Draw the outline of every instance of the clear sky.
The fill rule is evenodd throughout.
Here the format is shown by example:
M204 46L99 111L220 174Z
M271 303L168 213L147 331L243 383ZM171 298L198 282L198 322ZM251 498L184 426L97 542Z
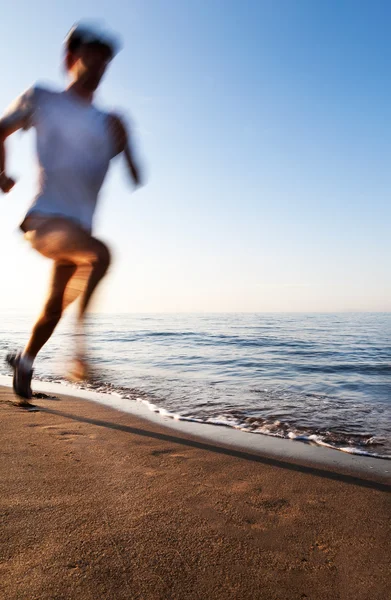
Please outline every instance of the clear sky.
M146 187L132 194L120 157L113 165L101 195L95 233L112 244L116 260L95 308L103 312L250 311L391 311L391 165L391 40L390 36L391 4L386 0L117 0L68 0L64 3L42 0L17 0L3 4L1 17L2 57L0 104L1 111L20 93L36 81L64 87L61 43L68 29L80 18L103 18L108 26L122 35L125 46L111 66L97 100L100 105L122 111L131 121L138 152L149 176ZM0 197L0 251L3 280L0 310L36 312L45 293L49 264L30 250L16 229L35 192L34 133L15 134L9 143L9 172L19 180L12 194Z

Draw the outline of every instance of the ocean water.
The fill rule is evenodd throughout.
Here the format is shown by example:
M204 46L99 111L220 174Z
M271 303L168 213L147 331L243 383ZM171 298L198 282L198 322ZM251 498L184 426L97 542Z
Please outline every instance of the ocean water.
M180 418L200 421L242 429L252 434L274 435L332 447L347 452L391 458L391 313L311 314L238 314L151 315L91 315L88 320L90 358L99 378L88 387L136 401L148 402L151 409ZM74 340L72 317L67 316L36 362L36 376L44 380L65 382L67 362L72 356ZM32 322L31 317L2 315L0 319L0 350L4 353L22 346L26 341ZM5 366L0 368L2 374L10 373Z

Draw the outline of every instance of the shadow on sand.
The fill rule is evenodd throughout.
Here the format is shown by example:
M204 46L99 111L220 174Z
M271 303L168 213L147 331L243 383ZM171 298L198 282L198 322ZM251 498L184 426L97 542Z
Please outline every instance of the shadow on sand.
M391 491L391 485L377 481L366 479L356 476L296 463L272 457L263 456L227 447L215 445L202 441L193 440L185 437L151 431L101 420L94 419L75 415L44 407L40 407L40 411L70 419L71 420L111 429L138 436L145 437L215 453L282 469L308 474L330 480L338 481L348 484L390 493Z

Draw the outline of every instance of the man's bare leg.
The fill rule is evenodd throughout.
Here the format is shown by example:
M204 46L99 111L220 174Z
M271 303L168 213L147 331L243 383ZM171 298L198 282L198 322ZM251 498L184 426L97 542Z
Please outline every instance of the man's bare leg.
M22 354L22 358L34 360L41 349L51 336L61 318L64 308L64 301L65 291L69 282L75 273L77 268L75 264L55 263L53 269L48 298L42 312L34 326L31 336Z
M86 368L83 339L85 334L84 322L86 312L94 292L97 286L106 273L110 263L110 254L106 245L91 236L70 221L55 218L49 220L35 230L29 231L26 235L33 248L45 256L54 260L56 265L52 281L51 291L43 312L35 325L30 339L23 354L34 359L39 351L50 337L59 321L63 311L77 296L81 295L81 299L78 320L78 344L76 361L77 365L77 376L84 376Z
M22 405L30 406L28 401L32 396L31 383L33 362L39 351L50 337L59 321L63 310L64 296L66 287L76 270L76 265L60 263L54 263L48 297L43 310L33 329L32 335L23 352L16 355L10 354L7 356L7 360L14 370L13 385L15 391L17 395L23 398Z
M75 279L79 279L77 289L82 289L80 301L78 319L76 327L76 354L72 371L69 376L77 380L86 379L89 375L89 367L85 359L86 354L85 345L86 332L85 329L85 316L95 290L99 283L106 273L110 263L110 255L108 249L104 246L105 250L101 248L101 257L99 261L94 264L89 270L88 276L85 275L85 267L81 267L77 270L80 274L78 278L76 274ZM80 279L83 279L84 272L84 286L80 284Z

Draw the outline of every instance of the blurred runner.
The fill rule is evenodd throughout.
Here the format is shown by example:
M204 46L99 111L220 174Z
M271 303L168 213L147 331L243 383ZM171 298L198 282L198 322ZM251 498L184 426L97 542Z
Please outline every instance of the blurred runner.
M65 308L80 295L77 326L78 334L74 362L70 375L75 379L88 378L88 365L83 344L85 314L95 290L110 266L110 252L106 245L92 235L93 217L99 193L112 158L123 151L134 184L140 185L140 174L134 160L126 128L118 116L101 111L93 105L94 95L109 64L118 50L118 41L115 37L95 27L78 24L72 28L65 41L65 66L71 82L65 91L58 93L37 85L26 91L9 108L0 120L0 189L7 194L16 183L6 172L5 139L16 131L32 127L36 128L36 143L39 166L39 190L20 227L31 246L41 254L53 261L53 270L47 300L24 350L6 358L14 370L13 383L14 391L27 405L32 396L31 384L34 359L51 336L60 319Z

